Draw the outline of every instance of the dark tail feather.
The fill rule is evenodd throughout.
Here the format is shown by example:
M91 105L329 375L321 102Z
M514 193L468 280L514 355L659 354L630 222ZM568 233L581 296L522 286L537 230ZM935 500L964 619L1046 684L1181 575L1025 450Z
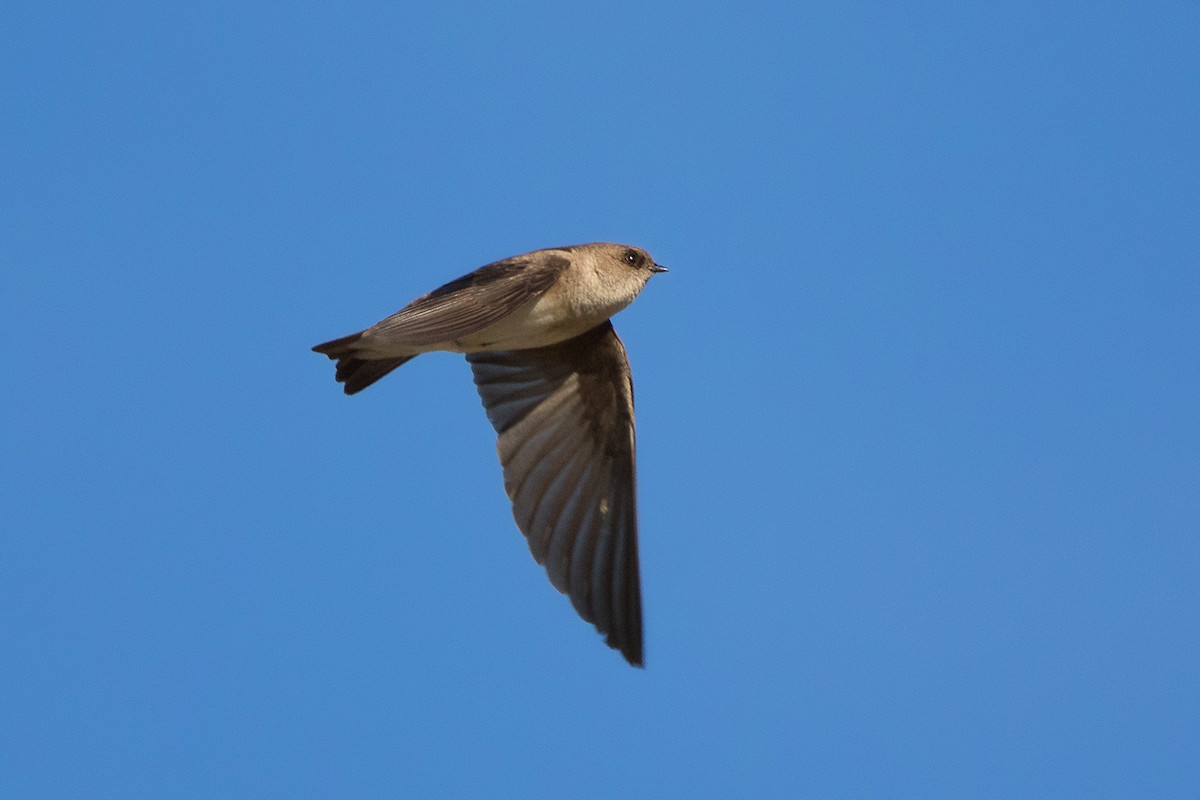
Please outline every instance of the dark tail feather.
M312 347L313 351L326 355L337 362L335 378L339 382L344 384L344 392L348 395L357 393L408 361L415 356L378 359L367 359L358 357L353 351L362 334L356 333Z

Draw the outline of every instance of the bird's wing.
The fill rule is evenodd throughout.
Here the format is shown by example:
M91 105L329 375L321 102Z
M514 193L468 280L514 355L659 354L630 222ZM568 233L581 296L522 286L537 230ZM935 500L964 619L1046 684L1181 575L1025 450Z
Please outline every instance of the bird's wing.
M514 312L528 301L546 291L571 263L564 254L540 251L486 265L415 300L403 309L364 331L365 337L398 345L419 347L440 343L469 335L485 328Z
M643 664L643 649L635 487L635 439L632 389L626 352L610 321L586 333L553 346L526 350L467 354L488 416L499 435L498 446L506 490L513 503L514 516L537 562L545 565L554 587L569 595L578 613L606 636L609 646L619 649L631 665Z

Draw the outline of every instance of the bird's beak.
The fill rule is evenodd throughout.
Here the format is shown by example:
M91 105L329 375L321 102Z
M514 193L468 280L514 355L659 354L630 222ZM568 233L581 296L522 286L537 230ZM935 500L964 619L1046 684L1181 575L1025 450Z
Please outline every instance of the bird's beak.
M649 269L653 273L664 273L670 271L666 268L656 263Z

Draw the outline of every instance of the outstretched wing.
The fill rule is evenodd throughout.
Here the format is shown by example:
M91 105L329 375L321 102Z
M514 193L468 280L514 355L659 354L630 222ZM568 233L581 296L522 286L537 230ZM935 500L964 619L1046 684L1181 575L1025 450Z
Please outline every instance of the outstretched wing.
M556 345L536 349L467 354L488 416L499 435L498 446L506 490L513 503L514 516L537 562L546 566L552 585L569 596L578 613L595 627L632 665L643 665L643 646L635 487L635 439L632 389L626 351L609 321L586 333Z
M364 331L364 344L369 340L372 346L421 347L451 340L477 332L511 314L528 301L546 291L570 264L566 255L552 251L538 251L487 265L418 298L403 309Z

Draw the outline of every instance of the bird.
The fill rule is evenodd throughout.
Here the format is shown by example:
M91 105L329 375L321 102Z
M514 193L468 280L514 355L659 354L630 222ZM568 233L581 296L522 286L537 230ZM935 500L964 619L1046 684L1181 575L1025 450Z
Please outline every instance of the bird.
M487 415L497 434L497 450L514 518L536 562L544 566L551 583L631 666L645 667L636 501L635 430L631 373L625 348L609 319L635 299L653 275L668 271L641 248L615 243L599 242L537 250L490 263L419 297L394 314L361 331L314 346L312 350L336 361L335 377L347 395L356 394L421 353L444 351L465 354Z

